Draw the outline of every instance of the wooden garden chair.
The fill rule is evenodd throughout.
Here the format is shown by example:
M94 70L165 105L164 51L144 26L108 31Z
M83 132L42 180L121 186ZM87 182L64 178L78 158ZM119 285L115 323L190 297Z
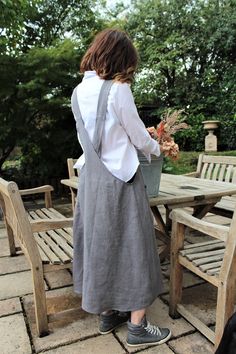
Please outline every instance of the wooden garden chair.
M171 212L172 225L171 250L170 296L169 311L171 317L175 318L181 315L185 318L204 335L217 347L221 339L226 322L233 313L234 305L236 278L236 212L234 212L230 227L210 223L196 218L181 209L176 209ZM205 325L181 304L182 292L183 268L185 268L194 273L217 288L216 321L215 332ZM186 226L204 233L214 238L210 241L186 245L184 243L185 231Z
M34 188L26 189L19 190L21 196L23 197L27 195L31 195L31 196L40 194L44 194L44 198L45 208L52 208L52 201L51 192L53 191L53 187L50 185L45 185ZM14 257L17 253L17 252L21 250L21 247L17 246L16 246L15 242L14 235L11 228L8 224L9 223L5 222L8 238L10 255ZM0 196L0 203L1 201L1 194ZM4 203L2 203L2 206L4 206ZM1 202L0 205L1 207Z
M217 156L206 154L200 154L198 159L197 170L186 175L193 177L218 181L236 184L236 156L223 156L217 155ZM218 215L226 216L231 218L236 207L236 196L234 195L232 196L225 196L212 208L211 212Z
M49 334L48 323L48 319L46 303L46 296L44 284L44 274L48 272L71 268L73 252L72 237L72 218L66 218L54 209L50 207L50 199L47 195L48 207L32 211L26 212L21 196L21 194L29 194L30 190L20 192L15 182L8 182L0 177L0 206L2 207L9 238L11 256L15 254L17 250L15 246L15 238L19 241L20 247L24 253L29 262L32 274L33 282L33 288L36 320L37 330L40 337ZM53 187L48 186L45 186L40 189L48 194Z

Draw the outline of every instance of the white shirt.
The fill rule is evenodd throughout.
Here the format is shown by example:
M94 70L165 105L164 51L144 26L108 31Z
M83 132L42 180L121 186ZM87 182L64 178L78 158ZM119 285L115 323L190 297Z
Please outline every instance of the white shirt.
M119 179L126 182L132 178L139 166L139 162L136 149L141 150L150 163L152 154L159 156L160 152L159 144L155 140L151 138L138 114L129 84L115 82L112 86L108 98L108 103L106 117L102 139L101 160L110 172ZM82 81L77 87L77 96L80 109L84 124L89 136L92 142L94 133L95 127L98 98L102 84L104 80L99 78L95 71L86 71ZM75 167L81 169L85 162L84 153L76 162ZM78 139L80 140L78 132Z

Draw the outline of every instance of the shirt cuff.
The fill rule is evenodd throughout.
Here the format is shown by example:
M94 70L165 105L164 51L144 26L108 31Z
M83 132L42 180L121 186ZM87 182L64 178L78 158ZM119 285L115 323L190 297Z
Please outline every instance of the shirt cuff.
M144 156L145 156L149 163L151 162L151 155L155 155L155 156L159 157L161 153L160 150L160 146L158 142L156 140L152 139L151 138L150 144L147 145L149 146L145 146L145 149L140 149Z
M73 167L77 169L81 169L85 163L85 157L83 153L74 165Z

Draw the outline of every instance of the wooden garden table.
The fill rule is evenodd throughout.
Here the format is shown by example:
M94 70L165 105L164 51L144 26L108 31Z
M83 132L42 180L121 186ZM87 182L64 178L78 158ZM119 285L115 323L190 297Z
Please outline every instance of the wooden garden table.
M149 199L152 212L156 222L155 228L157 231L158 235L165 244L159 248L160 258L163 259L169 254L170 242L171 221L169 217L171 210L176 208L193 207L194 210L193 215L199 218L203 218L210 209L220 200L222 196L228 196L236 194L236 185L229 183L209 180L179 175L166 174L162 173L159 194L157 197ZM72 177L74 178L61 180L61 183L76 190L78 187L78 177ZM164 206L166 211L166 217L164 220L159 209Z

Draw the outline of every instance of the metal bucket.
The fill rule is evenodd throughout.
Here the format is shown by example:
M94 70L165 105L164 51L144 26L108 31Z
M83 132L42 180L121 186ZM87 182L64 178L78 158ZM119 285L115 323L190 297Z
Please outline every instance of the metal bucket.
M145 156L140 152L138 152L138 156L141 170L147 190L147 193L149 197L154 197L158 196L160 183L162 169L163 161L163 154L158 157L154 156L156 155L151 155L151 163L149 163Z

